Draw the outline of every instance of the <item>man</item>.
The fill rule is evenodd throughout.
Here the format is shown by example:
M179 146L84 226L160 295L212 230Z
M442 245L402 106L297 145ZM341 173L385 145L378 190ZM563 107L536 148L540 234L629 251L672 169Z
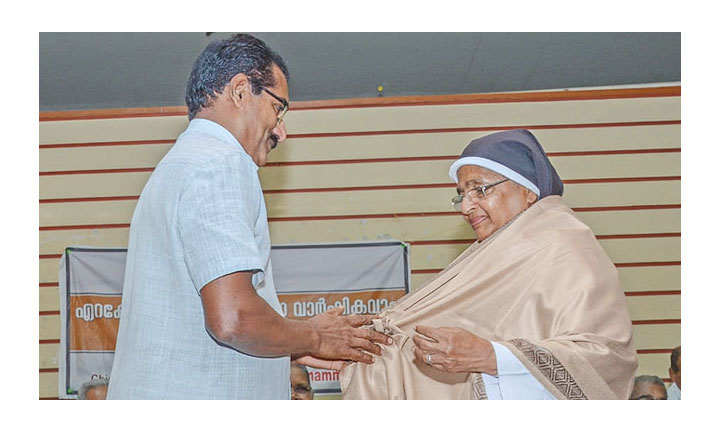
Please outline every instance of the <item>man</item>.
M629 400L667 400L667 392L663 381L659 377L651 375L642 375L635 378L634 386Z
M237 35L229 39L210 43L196 60L188 82L186 95L190 124L156 168L142 192L131 222L120 324L108 399L290 399L290 355L302 356L304 363L326 368L332 359L373 362L372 354L381 354L375 342L387 343L386 336L361 327L374 317L342 316L339 308L302 322L283 318L273 283L266 207L256 170L267 162L268 153L288 136L282 119L288 108L288 71L283 59L261 41L249 35Z
M668 389L668 400L681 400L681 345L672 350L670 364L669 373L672 384Z
M299 364L294 360L291 364L291 400L312 400L314 397L314 392L311 386L309 374L306 366Z

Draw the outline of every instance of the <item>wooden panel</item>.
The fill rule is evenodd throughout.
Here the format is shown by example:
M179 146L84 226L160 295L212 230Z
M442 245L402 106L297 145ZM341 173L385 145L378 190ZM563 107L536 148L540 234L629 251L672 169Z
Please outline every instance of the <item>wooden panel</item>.
M632 321L639 320L676 319L681 319L681 308L680 295L653 295L649 296L631 296L626 298Z
M680 237L668 237L666 238L641 238L600 240L601 245L613 262L617 263L638 262L656 262L681 261L680 249L681 241Z
M60 307L59 291L59 287L40 287L39 290L39 311L58 311ZM57 273L56 278L57 280Z
M681 332L681 324L650 324L648 325L634 325L633 328L635 345L638 350L655 349L671 349L679 345L681 340L680 334Z
M641 291L656 291L681 290L681 268L678 264L673 266L626 267L618 268L618 271L623 289L628 292Z
M39 368L44 369L59 368L59 344L55 343L51 344L39 344Z
M371 190L288 193L265 195L269 218L338 215L355 215L401 213L445 212L452 210L448 200L456 193L452 187L401 189L375 189ZM668 204L680 204L680 181L662 181L585 184L572 184L566 186L565 202L572 207L593 207ZM107 224L129 223L137 200L116 201L55 203L43 203L39 205L40 226Z
M50 172L84 170L117 169L155 167L173 144L147 144L145 145L121 145L94 147L48 148L41 148L39 152L39 172Z
M444 184L453 183L448 174L452 159L439 161L418 161L334 164L328 165L275 166L260 168L259 173L263 189L272 190L365 186ZM680 176L680 153L658 153L656 154L635 154L588 156L569 156L552 158L552 162L563 179L600 179Z
M431 129L483 127L549 125L676 120L680 119L680 97L660 97L648 99L628 99L552 102L528 102L485 104L418 106L341 109L326 109L302 111L289 111L286 117L287 131L291 134L326 133Z
M339 220L323 220L279 221L269 223L272 244L380 240L393 239L412 242L413 241L474 239L474 233L464 220L458 215L443 215L439 216L349 219ZM591 227L596 235L648 233L667 233L680 232L680 209L651 209L645 210L578 212L577 216ZM127 247L129 228L106 228L104 229L64 230L40 231L40 254L58 254L63 252L66 247L76 245L118 247Z
M395 185L452 184L447 172L452 162L448 160L433 161L416 161L287 166L271 166L260 169L259 174L263 190L304 189L310 188L365 187ZM680 176L680 153L658 153L654 154L637 154L561 157L553 158L553 163L564 180L575 179L594 179ZM138 196L150 176L150 172L131 172L71 175L40 176L40 199L104 197L117 196Z
M64 230L42 231L39 234L40 241L39 252L41 255L50 254L59 254L63 253L66 247L73 246L123 247L127 247L129 232L129 228L106 228L102 229Z
M60 258L53 258L49 259L39 259L39 283L44 283L57 282L58 280Z
M128 173L86 174L78 175L63 175L41 176L39 180L40 200L51 199L105 197L139 196L151 174L150 172Z
M39 340L60 340L60 315L40 315L39 318Z
M47 373L39 373L39 398L58 398L58 372L49 372Z
M577 212L576 216L590 227L596 235L655 233L679 233L681 230L681 208L671 209L635 210L615 211Z
M645 375L654 375L659 377L662 379L668 379L669 377L670 353L663 353L661 354L639 354L638 357L639 363L637 373L636 371L636 376Z
M290 138L270 154L269 162L371 159L438 156L442 157L457 156L471 140L495 132L491 131L412 133L385 135ZM600 127L560 129L538 129L532 130L548 153L559 152L637 150L680 148L680 125L653 125L649 126ZM154 167L173 144L122 145L70 148L41 148L39 154L40 172L111 169L120 169Z
M315 137L291 137L270 154L269 162L298 161L319 161L345 159L401 158L411 156L458 156L471 140L497 131L407 133L406 134ZM531 129L548 153L578 151L607 151L637 149L657 149L680 148L680 124L665 125L552 129Z
M659 97L654 98L620 99L550 102L517 102L509 103L409 106L289 111L285 119L288 133L294 134L411 130L480 127L493 127L601 123L680 120L680 97ZM67 143L174 139L186 126L188 117L182 116L60 121L41 122L39 131L40 145Z
M40 204L40 227L60 225L116 224L129 224L137 202L137 200L125 200L121 201L85 202Z
M125 141L173 140L187 127L188 119L184 116L172 116L168 117L130 118L87 120L53 121L39 123L39 139L40 145Z

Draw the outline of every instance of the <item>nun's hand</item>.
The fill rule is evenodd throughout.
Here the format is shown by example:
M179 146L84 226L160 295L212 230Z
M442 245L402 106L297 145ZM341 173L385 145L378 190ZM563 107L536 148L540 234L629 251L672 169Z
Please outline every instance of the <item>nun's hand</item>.
M436 328L419 325L415 328L416 333L413 339L415 346L413 350L417 359L433 368L450 373L461 373L480 372L492 375L497 375L497 362L493 346L490 342L463 329L446 327Z

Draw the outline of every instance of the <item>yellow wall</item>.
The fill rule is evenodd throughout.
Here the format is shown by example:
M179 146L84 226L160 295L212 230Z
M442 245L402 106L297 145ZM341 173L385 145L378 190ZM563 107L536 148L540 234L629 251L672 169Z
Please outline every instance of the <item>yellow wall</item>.
M669 351L680 342L680 87L656 89L602 90L512 94L504 96L445 97L383 99L381 104L356 101L299 103L286 117L290 138L271 154L269 164L259 171L267 202L273 244L398 239L410 243L413 289L445 266L473 240L473 233L448 205L455 188L447 176L449 165L471 139L502 129L527 126L539 138L566 184L565 200L594 231L619 270L633 322L640 362L638 374L653 374L668 379ZM146 110L135 116L129 111L107 117L107 112L43 114L39 125L40 199L39 389L41 398L56 398L60 326L57 266L64 248L71 245L126 247L130 219L137 199L152 170L188 122L183 114L148 114Z

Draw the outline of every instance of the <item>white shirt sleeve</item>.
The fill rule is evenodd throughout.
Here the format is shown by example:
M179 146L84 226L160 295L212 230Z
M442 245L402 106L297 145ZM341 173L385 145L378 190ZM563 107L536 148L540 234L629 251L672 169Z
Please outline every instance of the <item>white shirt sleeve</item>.
M556 398L546 389L539 382L512 353L511 351L499 343L491 342L495 351L497 362L497 375L482 374L487 394L490 400L555 400Z

